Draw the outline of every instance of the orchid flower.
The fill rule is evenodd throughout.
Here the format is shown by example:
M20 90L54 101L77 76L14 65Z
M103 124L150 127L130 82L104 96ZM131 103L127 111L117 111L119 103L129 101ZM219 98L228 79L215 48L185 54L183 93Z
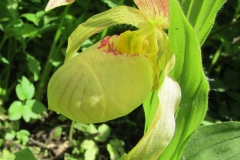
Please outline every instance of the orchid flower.
M84 23L79 25L71 35L68 41L68 46L64 65L59 68L54 74L50 80L48 87L48 101L49 109L58 112L75 121L82 123L96 123L108 121L128 114L144 102L148 95L152 94L152 91L158 90L158 98L159 104L151 124L145 134L139 142L123 159L157 159L161 154L174 136L175 124L174 114L180 100L181 96L180 88L177 82L171 79L168 74L173 67L175 60L175 56L170 50L167 34L163 31L169 27L169 4L168 0L134 0L139 9L125 6L119 6L91 17ZM130 24L140 29L133 31L126 31L118 35L108 36L103 39L76 56L75 55L83 42L91 36L110 26L118 25L116 24ZM62 0L50 0L47 6L46 11L59 6L71 3L74 1Z

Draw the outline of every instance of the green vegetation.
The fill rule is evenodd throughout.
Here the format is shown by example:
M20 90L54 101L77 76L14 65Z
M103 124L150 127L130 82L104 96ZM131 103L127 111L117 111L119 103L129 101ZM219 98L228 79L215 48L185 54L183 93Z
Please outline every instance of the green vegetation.
M94 15L120 5L135 6L134 1L120 0L101 0L97 1L89 0L77 0L71 5L57 8L48 12L44 11L48 0L35 0L31 1L17 0L0 0L0 159L9 155L18 157L30 156L32 152L37 159L65 159L69 160L82 159L96 159L100 160L111 159L118 159L128 153L138 142L144 134L145 119L143 106L138 108L126 116L105 123L93 124L87 124L75 123L63 116L47 109L47 85L52 74L63 64L67 45L67 39L76 27ZM204 33L199 31L201 47L204 71L210 84L210 90L207 114L198 133L193 138L187 146L184 152L180 148L176 149L179 154L183 152L183 157L190 158L195 155L190 154L191 144L201 144L197 138L218 130L222 132L228 129L230 133L222 133L217 136L236 138L235 145L239 140L239 124L229 124L227 128L223 122L232 121L240 121L240 43L240 0L228 0L218 13L213 28L205 41ZM81 51L107 36L121 33L128 29L134 30L134 26L126 25L118 25L106 29L102 32L91 37L84 42ZM185 79L174 70L171 74L177 77L181 84L185 83ZM188 18L194 29L198 27L192 16ZM198 157L204 158L214 152L208 150ZM190 13L183 0L178 0L185 7L184 14ZM224 143L223 140L214 140L211 145ZM239 151L232 150L231 154L236 154L234 158L239 157ZM167 151L174 152L170 147L175 147L175 143L171 143ZM184 147L186 143L184 138L179 140ZM207 125L219 123L214 129ZM155 110L150 110L149 114L150 120ZM197 153L203 148L197 148L193 151ZM177 134L181 134L181 128L177 130ZM151 122L147 122L145 128L149 126ZM163 158L169 158L166 153ZM210 141L206 137L204 142ZM227 159L228 155L222 158ZM9 154L19 152L14 155ZM176 63L177 67L181 65ZM178 44L172 43L173 46Z

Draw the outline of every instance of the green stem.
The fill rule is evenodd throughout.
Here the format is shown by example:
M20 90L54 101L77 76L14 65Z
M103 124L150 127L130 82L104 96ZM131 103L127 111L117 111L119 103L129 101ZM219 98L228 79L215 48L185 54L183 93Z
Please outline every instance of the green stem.
M0 44L0 52L1 50L1 49L3 45L7 39L8 37L7 38L6 34L4 34L2 40Z
M72 121L70 128L69 135L69 141L72 142L73 134L74 127L75 121Z
M60 24L59 22L58 28L55 35L53 42L51 46L50 52L42 74L40 78L40 80L38 84L38 92L36 94L36 99L37 99L41 101L42 97L42 94L45 88L44 88L48 77L49 77L50 72L52 67L51 62L51 61L54 57L56 51L57 45L57 43L60 37L62 30L63 22L67 13L69 9L69 6L66 6L64 11L61 17Z
M220 47L218 49L214 55L214 56L210 65L209 69L209 73L210 73L212 69L215 65L217 62L219 58L223 47L223 42Z

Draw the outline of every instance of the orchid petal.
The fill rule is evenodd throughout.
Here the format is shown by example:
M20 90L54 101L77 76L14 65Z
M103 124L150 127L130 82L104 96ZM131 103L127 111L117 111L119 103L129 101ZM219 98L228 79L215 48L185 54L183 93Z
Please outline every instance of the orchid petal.
M49 0L49 1L45 9L45 11L48 11L53 9L54 8L61 6L70 4L74 2L74 0Z
M99 32L108 27L119 24L129 24L137 27L141 27L142 26L148 22L146 17L142 14L140 10L130 7L123 6L119 6L113 8L109 10L96 15L90 18L84 23L80 24L74 31L71 35L68 40L68 46L66 54L65 62L72 58L77 51L85 40L89 38L91 36Z
M149 18L153 20L160 21L157 23L161 23L160 25L164 28L168 28L169 18L169 0L134 0L135 3L141 11L142 12Z
M114 119L123 116L127 114L136 108L141 104L151 91L153 84L153 75L152 64L148 57L143 54L117 54L114 52L109 52L99 49L102 43L98 43L85 50L81 53L68 61L55 72L50 81L48 87L48 99L49 109L56 111L75 121L83 123L98 123ZM100 42L107 42L104 40Z
M174 114L179 103L181 97L181 93L180 88L177 82L173 81L170 77L166 77L162 86L159 90L158 94L159 102L158 107L152 122L149 128L145 134L135 147L134 147L126 157L124 157L124 160L130 160L149 159L153 160L158 158L170 142L174 134L175 128L175 121Z

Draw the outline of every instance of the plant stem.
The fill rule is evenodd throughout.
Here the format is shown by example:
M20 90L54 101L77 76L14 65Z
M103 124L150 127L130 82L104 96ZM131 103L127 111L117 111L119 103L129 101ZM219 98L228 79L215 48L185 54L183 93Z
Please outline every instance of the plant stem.
M4 34L0 44L0 52L1 50L1 49L3 45L7 39L7 38L6 34Z
M72 142L73 133L75 121L72 121L70 128L69 135L69 141Z
M220 47L218 49L214 55L214 56L211 63L208 72L209 70L209 74L213 68L217 62L217 61L219 58L222 51L223 46L223 42Z
M43 96L42 95L43 91L45 88L46 81L49 76L50 70L51 72L52 64L51 66L51 61L54 57L56 51L57 45L57 43L60 37L62 30L63 22L67 13L69 9L69 6L66 6L63 13L61 17L60 24L59 22L58 28L55 35L53 42L51 46L50 52L48 56L47 61L45 65L44 69L39 81L38 86L38 92L36 94L36 99L40 100L41 101Z

